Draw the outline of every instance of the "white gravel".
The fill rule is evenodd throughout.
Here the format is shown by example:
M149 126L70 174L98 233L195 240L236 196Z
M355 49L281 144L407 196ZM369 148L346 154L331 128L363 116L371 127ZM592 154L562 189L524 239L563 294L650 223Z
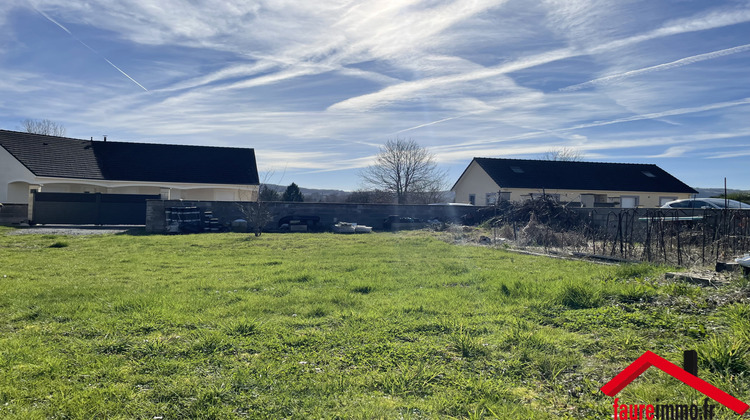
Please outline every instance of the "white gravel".
M127 230L135 228L134 226L105 226L85 225L81 226L75 225L48 225L46 226L37 226L15 229L7 232L7 235L43 234L46 235L91 235L114 234L126 232Z

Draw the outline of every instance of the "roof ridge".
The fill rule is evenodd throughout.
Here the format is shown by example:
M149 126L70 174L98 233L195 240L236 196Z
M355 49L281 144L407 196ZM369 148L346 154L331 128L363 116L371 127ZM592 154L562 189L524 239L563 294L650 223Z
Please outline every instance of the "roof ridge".
M151 145L166 146L164 145L172 146L189 147L210 148L249 150L254 150L254 148L231 146L200 145L188 144L162 143L149 142L129 141L98 140L92 139L84 139L71 137L42 134L0 129L0 132L12 133L17 135L32 136L40 136L59 139L95 143L99 144L102 143L127 144L140 144Z
M583 161L579 160L573 161L557 160L535 159L511 158L503 158L481 157L475 157L473 159L503 160L508 161L515 160L519 161L540 162L549 162L572 163L592 163L597 164L620 165L646 165L659 166L652 163L644 163L622 162L613 162L591 161Z
M0 130L0 145L33 174L46 177L157 182L181 182L205 184L258 184L258 179L255 152L253 148L129 142L99 141Z

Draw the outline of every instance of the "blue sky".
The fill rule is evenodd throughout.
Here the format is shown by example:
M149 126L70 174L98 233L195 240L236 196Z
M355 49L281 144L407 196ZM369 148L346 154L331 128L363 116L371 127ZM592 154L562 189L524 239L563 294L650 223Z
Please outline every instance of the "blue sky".
M69 137L125 141L246 147L255 148L261 173L269 173L268 182L315 188L358 189L358 170L372 162L380 144L397 137L412 138L433 152L453 183L473 157L536 158L553 148L577 148L588 161L655 163L694 187L718 187L727 176L729 188L750 188L750 1L506 0L294 1L74 0L4 0L0 5L0 128L16 130L23 119L50 119L65 125Z

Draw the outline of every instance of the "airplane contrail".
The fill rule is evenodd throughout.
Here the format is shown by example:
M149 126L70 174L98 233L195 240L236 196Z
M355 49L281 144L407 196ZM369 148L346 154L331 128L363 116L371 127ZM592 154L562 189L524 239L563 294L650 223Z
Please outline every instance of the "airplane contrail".
M653 66L611 75L595 79L582 83L562 88L558 91L565 92L575 91L595 85L600 85L649 72L660 71L666 70L720 57L750 50L750 44L747 44L730 48L688 57L666 63Z
M461 115L458 116L450 117L439 120L426 123L411 127L397 131L391 134L398 134L409 131L429 126L456 119L468 116L476 113L469 113Z
M149 93L149 90L109 60L96 50L88 45L77 37L68 29L63 25L42 11L35 7L35 10L48 20L53 23L59 27L67 33L77 41L88 49L99 56L110 65L134 83L145 91Z

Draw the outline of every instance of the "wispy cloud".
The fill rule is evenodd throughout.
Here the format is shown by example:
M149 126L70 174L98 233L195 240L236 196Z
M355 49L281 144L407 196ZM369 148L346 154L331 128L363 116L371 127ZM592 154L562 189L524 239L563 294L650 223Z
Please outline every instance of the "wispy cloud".
M446 76L429 78L393 85L376 92L351 98L332 105L328 109L339 110L346 110L367 111L397 101L414 97L419 92L434 89L444 89L449 86L507 74L579 56L600 54L657 38L727 26L750 21L750 10L742 9L702 14L692 19L686 19L675 21L658 29L641 34L603 43L592 47L583 49L573 48L563 48L523 57L504 64L470 72Z
M745 150L730 152L717 153L707 157L709 159L722 159L737 158L746 156L750 156L750 151L745 151L750 145L744 145Z
M721 102L694 107L690 107L680 108L658 112L637 115L605 121L597 121L590 123L575 125L564 130L576 130L584 128L598 127L615 124L645 120L659 119L666 117L697 113L733 107L746 105L750 104L750 97L734 101Z

